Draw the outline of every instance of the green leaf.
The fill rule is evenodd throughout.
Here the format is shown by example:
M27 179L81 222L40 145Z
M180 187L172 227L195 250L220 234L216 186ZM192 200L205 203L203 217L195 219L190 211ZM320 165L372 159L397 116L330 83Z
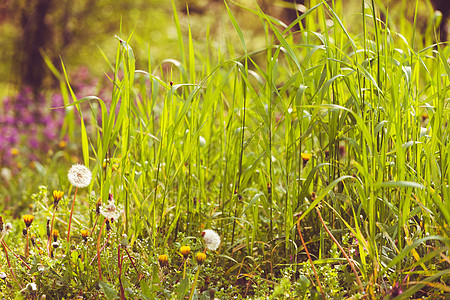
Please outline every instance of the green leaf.
M154 296L151 290L145 280L141 280L140 283L140 285L142 293L142 297L146 300L154 299Z
M378 188L385 188L385 187L389 188L393 187L392 188L398 187L398 188L402 187L407 188L420 188L420 189L424 188L424 186L420 184L415 182L405 181L392 181L388 182L385 182L377 183L376 182L374 186Z
M420 239L416 240L409 245L404 248L403 249L397 256L388 263L380 273L380 277L391 268L409 254L412 250L416 248L423 243L429 240L436 240L443 241L447 240L443 237L439 236L427 236L427 237Z
M189 290L189 279L186 277L180 281L180 285L178 287L176 292L177 294L177 299L184 299L184 297L187 293Z
M21 293L17 293L16 298L15 296L14 300L21 300L25 299L22 295Z
M266 196L262 193L257 193L251 200L245 208L241 214L241 216L249 209L254 206L255 203L257 203L257 200L262 196Z
M230 20L238 35L244 49L244 52L247 53L246 45L244 37L239 25L237 21L229 7L227 3L228 2L224 2L229 16Z
M416 144L422 144L421 142L413 141L409 141L407 142L402 145L402 149L405 149L412 146Z
M99 284L99 286L104 294L107 300L119 299L117 293L113 287L107 283L102 281L100 281Z

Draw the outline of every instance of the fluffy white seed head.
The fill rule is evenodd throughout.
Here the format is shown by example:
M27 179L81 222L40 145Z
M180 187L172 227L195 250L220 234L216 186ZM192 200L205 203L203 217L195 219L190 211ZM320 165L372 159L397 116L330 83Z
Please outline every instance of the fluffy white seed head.
M92 178L92 174L90 170L85 166L80 164L74 164L69 170L68 175L68 179L70 183L74 186L79 188L83 188L89 186L90 183Z
M205 229L201 234L204 240L205 245L208 250L214 251L218 249L221 242L220 236L213 230L209 229Z
M13 226L12 225L11 223L6 223L5 226L5 232L8 233L11 231L12 231Z
M37 291L37 287L36 283L32 282L33 283L28 283L26 287L28 290L28 291L32 292L36 292Z
M113 222L114 221L118 219L121 213L121 210L116 207L118 206L115 205L113 200L108 202L108 205L105 206L101 206L100 210L102 215L107 219Z

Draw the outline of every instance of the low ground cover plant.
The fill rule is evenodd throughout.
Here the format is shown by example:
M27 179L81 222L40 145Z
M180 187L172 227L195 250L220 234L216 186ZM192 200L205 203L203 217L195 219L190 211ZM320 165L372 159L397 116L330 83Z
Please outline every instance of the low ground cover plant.
M175 8L174 18L179 38L180 60L170 59L138 68L129 39L119 38L115 61L110 63L112 92L109 100L93 95L78 97L71 87L69 72L58 73L53 65L48 64L63 81L64 102L78 113L80 161L59 171L58 184L36 188L30 206L20 220L3 215L0 223L2 247L0 293L11 299L213 299L395 299L419 298L444 299L449 293L450 151L448 128L449 47L439 43L422 46L414 26L406 33L393 32L380 17L374 7L363 2L359 14L344 19L341 3L316 2L289 27L258 9L245 8L260 19L265 32L263 49L251 50L232 10L226 2L224 8L240 44L227 43L224 50L207 37L205 45L197 46L190 31L184 36ZM345 25L353 21L350 32ZM87 130L87 121L94 131Z

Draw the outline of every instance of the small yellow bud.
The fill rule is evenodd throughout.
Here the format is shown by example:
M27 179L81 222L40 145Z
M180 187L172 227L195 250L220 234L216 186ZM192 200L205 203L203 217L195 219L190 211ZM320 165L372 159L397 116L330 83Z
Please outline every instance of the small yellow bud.
M62 198L64 194L64 192L62 191L54 190L53 193L54 204L55 208L57 206L59 202Z
M180 251L184 258L185 259L189 256L191 249L189 246L182 246L180 249Z
M198 252L196 255L196 260L198 265L202 265L206 259L206 254L203 252Z
M168 266L168 256L164 254L160 254L162 255L159 255L158 260L161 267L165 267Z
M54 242L57 242L57 240L59 236L59 231L55 229L53 229L52 234L52 235Z
M86 241L87 243L87 239L89 235L89 231L87 230L81 230L80 232L82 237L85 243Z
M311 153L301 153L301 157L303 161L303 167L305 167L308 161L311 159L312 155Z
M29 227L33 221L34 220L34 216L32 215L25 215L24 214L23 219L25 223L26 227Z

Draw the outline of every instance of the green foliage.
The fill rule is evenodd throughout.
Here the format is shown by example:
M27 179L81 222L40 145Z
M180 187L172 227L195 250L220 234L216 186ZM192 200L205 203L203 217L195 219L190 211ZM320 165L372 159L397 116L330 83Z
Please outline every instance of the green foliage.
M101 281L99 283L100 288L105 296L107 300L119 299L118 298L117 293L112 286L105 282Z
M69 76L64 68L65 88L81 118L80 147L84 162L92 171L94 181L89 191L79 191L74 214L75 229L90 229L91 235L85 243L77 234L69 245L61 235L61 247L54 249L54 258L47 256L44 220L56 214L56 225L64 236L70 203L68 197L77 192L69 188L59 210L53 209L43 187L34 199L36 220L31 229L42 247L33 246L27 266L16 259L13 268L17 277L38 283L38 293L53 298L81 295L88 297L160 299L206 298L214 288L218 298L287 299L321 299L322 293L331 298L390 297L396 285L406 295L431 298L449 291L445 281L449 273L445 260L450 246L448 226L450 218L448 106L449 74L447 60L450 48L433 45L423 48L386 26L374 8L363 5L357 20L363 29L348 28L339 4L332 7L325 2L311 1L309 10L295 21L302 30L294 32L260 9L248 9L261 20L265 42L262 48L252 51L235 13L236 7L227 3L224 11L230 18L229 28L236 31L240 44L217 45L209 35L200 51L189 27L186 39L176 9L174 14L180 60L170 58L155 64L149 58L148 66L138 69L131 40L119 38L113 67L111 101L92 96L80 98L71 88ZM213 228L219 232L222 242L218 252L207 250L207 261L198 270L192 253L206 249L200 233L204 228ZM102 210L112 201L120 211L120 216L107 224L104 216L96 212L97 199L102 200ZM81 105L90 106L94 132L89 132L82 116L90 112ZM180 246L189 245L193 252L184 259L179 252ZM168 264L157 262L160 254L168 254ZM306 250L311 254L317 276L306 256ZM22 249L26 241L18 240L13 249ZM330 238L324 226L330 229L337 243ZM300 241L299 230L305 239L307 250ZM14 240L8 235L4 239L9 246ZM355 271L348 266L349 259L357 266ZM9 276L6 284L16 284ZM318 211L326 221L319 222ZM2 266L9 265L2 255ZM60 186L68 186L64 178Z

